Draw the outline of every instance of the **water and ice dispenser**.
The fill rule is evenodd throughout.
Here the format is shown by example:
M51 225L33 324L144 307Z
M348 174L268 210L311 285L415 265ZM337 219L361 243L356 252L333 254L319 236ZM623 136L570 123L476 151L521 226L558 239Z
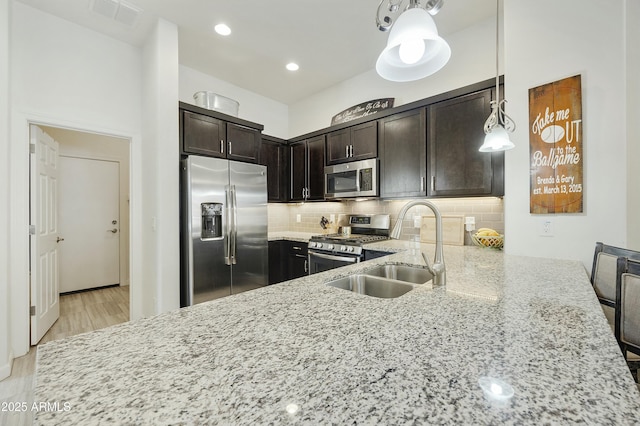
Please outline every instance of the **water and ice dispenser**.
M222 203L201 203L201 210L202 221L201 232L201 240L221 239L223 237L222 230Z

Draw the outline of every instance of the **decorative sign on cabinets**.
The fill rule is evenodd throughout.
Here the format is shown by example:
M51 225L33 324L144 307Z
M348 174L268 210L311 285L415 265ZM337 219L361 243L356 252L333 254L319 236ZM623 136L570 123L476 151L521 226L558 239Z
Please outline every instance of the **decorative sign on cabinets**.
M349 108L333 116L331 122L331 126L342 123L345 123L360 118L375 114L380 111L393 107L395 98L383 98L361 103Z
M530 214L579 213L583 211L583 157L581 83L581 76L579 75L529 89L530 155Z

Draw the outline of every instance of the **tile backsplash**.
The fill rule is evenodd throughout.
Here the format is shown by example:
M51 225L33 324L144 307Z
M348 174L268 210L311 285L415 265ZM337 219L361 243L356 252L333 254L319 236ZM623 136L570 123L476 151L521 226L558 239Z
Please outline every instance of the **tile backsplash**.
M395 200L346 201L338 202L317 202L282 204L271 203L268 207L268 223L270 232L281 232L290 231L294 232L325 233L338 232L335 223L330 224L326 230L321 229L320 222L323 216L329 220L333 214L336 218L340 214L365 213L370 214L375 213L390 214L392 227L400 210L411 199ZM468 198L430 199L439 209L443 215L458 215L471 216L475 218L475 228L488 227L504 234L504 210L503 199L491 197L485 198ZM431 210L424 206L416 206L409 211L404 221L402 239L410 239L419 238L420 229L414 227L413 216L433 215ZM465 244L472 244L469 235L465 232Z

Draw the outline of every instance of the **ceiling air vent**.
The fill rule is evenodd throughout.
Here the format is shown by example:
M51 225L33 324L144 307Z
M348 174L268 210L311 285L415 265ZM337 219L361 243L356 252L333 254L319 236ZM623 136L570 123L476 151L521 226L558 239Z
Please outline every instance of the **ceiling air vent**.
M92 11L101 15L119 22L130 27L134 27L142 10L134 6L123 1L113 0L92 0L91 7Z

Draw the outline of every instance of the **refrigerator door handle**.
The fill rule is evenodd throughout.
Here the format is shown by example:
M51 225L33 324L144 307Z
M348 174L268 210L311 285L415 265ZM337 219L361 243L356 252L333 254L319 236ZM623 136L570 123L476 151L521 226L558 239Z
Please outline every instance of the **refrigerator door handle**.
M235 185L231 186L232 209L232 213L233 217L232 220L233 224L229 234L231 235L230 242L231 246L230 255L232 264L236 264L236 258L237 228L237 203L236 190Z
M226 227L226 231L224 249L224 257L225 265L231 265L231 237L232 231L231 209L232 211L231 203L231 199L230 186L227 185L225 188L225 193Z

